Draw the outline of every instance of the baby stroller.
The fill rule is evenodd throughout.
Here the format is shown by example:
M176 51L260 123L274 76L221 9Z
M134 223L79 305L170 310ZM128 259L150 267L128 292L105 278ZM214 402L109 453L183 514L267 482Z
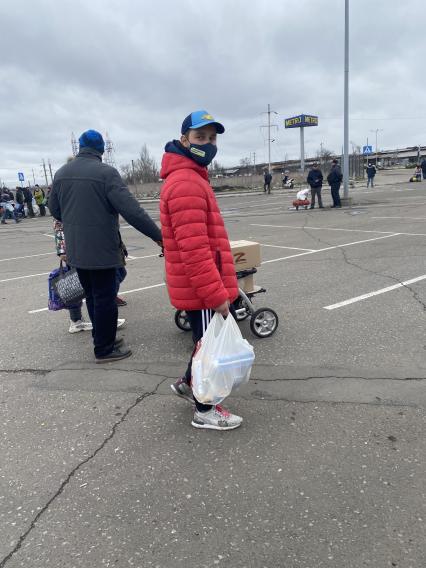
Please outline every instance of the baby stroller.
M239 295L232 305L235 311L237 321L242 321L250 317L250 328L253 334L260 338L266 338L272 336L278 327L279 320L276 312L269 308L261 308L255 309L252 300L257 294L265 293L267 291L263 287L253 286L253 290L245 292L240 286L239 291ZM177 310L175 313L175 322L178 328L186 332L191 330L190 323L184 310ZM241 270L236 273L238 281L249 277L257 272L256 267L251 269Z

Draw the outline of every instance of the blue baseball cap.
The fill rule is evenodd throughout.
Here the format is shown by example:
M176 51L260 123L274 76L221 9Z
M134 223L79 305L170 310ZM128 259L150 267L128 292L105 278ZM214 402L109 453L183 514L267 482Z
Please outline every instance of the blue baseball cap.
M182 124L181 133L184 134L187 130L192 129L197 129L205 126L210 124L215 126L217 134L223 134L225 130L224 126L220 123L215 121L213 116L205 110L200 110L193 112L185 118Z
M86 131L80 136L79 140L79 144L80 148L88 147L92 148L96 150L103 155L104 151L104 140L102 136L98 131L90 129Z

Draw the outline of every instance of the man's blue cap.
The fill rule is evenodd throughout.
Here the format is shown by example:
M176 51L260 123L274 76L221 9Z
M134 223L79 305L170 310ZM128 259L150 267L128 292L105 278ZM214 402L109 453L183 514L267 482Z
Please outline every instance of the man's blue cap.
M90 129L86 131L80 136L79 140L79 144L80 148L90 147L96 150L103 155L104 151L104 140L102 136L98 131Z
M181 133L183 134L190 129L197 129L205 126L210 124L215 126L217 134L223 134L225 130L224 126L220 123L215 121L213 116L205 110L199 110L192 113L186 117L182 124Z

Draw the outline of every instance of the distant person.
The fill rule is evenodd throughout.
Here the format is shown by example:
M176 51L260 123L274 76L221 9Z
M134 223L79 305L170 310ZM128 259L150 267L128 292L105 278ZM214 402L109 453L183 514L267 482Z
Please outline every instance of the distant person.
M104 152L104 141L102 135L94 130L87 130L79 137L79 154L72 160L63 166L56 172L48 206L53 217L63 223L64 234L67 248L66 253L68 265L77 268L78 276L86 294L86 304L93 327L94 352L97 363L113 362L131 356L131 350L125 346L116 344L116 336L118 310L116 302L116 269L124 266L123 254L119 232L119 214L131 225L161 246L162 242L161 231L153 220L140 206L136 199L129 191L117 170L109 165L102 163L102 156Z
M3 211L1 222L1 224L7 224L6 218L7 219L9 215L14 219L15 223L19 223L18 215L13 205L13 201L10 195L10 191L5 188L3 188L0 193L0 206L2 207Z
M39 207L40 215L42 217L46 215L46 207L45 209L46 198L44 190L37 184L35 185L34 194L34 198L38 207Z
M341 202L339 193L341 184L343 177L340 166L335 158L332 162L332 167L327 179L331 190L331 194L333 202L332 208L341 208Z
M272 174L267 170L265 170L264 175L264 192L270 194L271 190Z
M368 163L368 166L366 167L367 179L367 187L368 189L371 184L371 187L374 187L374 178L376 174L376 168L372 163Z
M25 197L22 189L20 186L16 186L15 200L16 206L15 208L19 217L19 214L22 218L26 218L24 205L25 201Z
M421 163L421 167L423 176L423 180L425 180L426 178L426 159L424 158Z
M317 195L318 200L318 204L319 208L324 208L321 195L323 180L323 175L319 167L317 162L314 162L310 171L307 178L307 182L311 189L311 202L310 209L315 209L315 199Z
M31 219L35 217L35 215L32 203L33 201L33 195L29 187L24 187L23 189L25 204L27 205L28 215Z
M419 163L418 165L417 163L416 168L414 174L416 181L421 181L422 177L422 170Z

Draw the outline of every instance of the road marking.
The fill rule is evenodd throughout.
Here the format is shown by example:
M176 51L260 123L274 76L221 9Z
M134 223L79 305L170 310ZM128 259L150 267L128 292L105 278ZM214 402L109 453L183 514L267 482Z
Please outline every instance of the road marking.
M309 249L297 247L292 247L277 245L272 245L270 244L258 243L262 246L275 248L286 249L297 250L313 252L316 250L314 249Z
M155 288L164 287L165 283L163 281L163 283L147 286L125 291L120 291L120 296L129 294ZM33 314L48 311L47 307L43 308L28 311L29 314Z
M130 260L143 259L148 258L159 257L159 253L155 254L154 254L142 256L135 256L129 255L127 258Z
M0 284L1 283L18 280L23 279L31 278L33 277L44 276L50 274L50 272L44 272L46 273L41 273L28 275L24 276L16 277L0 280Z
M379 216L377 217L372 217L372 219L385 219L404 220L421 220L426 221L426 217L422 217L418 218L414 217L401 217L383 216Z
M55 239L55 236L51 234L43 233L43 237L44 236Z
M393 285L368 293L334 304L324 307L324 309L331 310L337 309L372 297L389 292L426 279L426 274L418 277Z
M17 257L8 258L4 259L0 259L0 263L1 262L24 259L36 257L50 255L56 254L56 252L50 252L46 253L42 253Z
M378 240L392 237L401 235L398 233L394 233L387 235L359 241L328 247L321 249L316 250L297 254L270 260L262 262L262 266L265 264L276 262L283 260L294 258L302 256L309 255L330 250L346 247Z
M254 224L250 224L250 226L268 227L275 228L282 228L310 230L328 230L332 231L355 232L368 233L385 234L395 234L394 232L390 231L363 230L359 229L346 229L342 228L320 227L302 226L280 225ZM398 232L397 235L412 236L426 236L426 233L416 233L402 232Z

